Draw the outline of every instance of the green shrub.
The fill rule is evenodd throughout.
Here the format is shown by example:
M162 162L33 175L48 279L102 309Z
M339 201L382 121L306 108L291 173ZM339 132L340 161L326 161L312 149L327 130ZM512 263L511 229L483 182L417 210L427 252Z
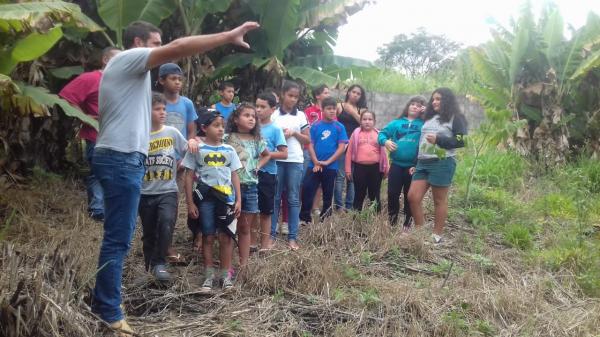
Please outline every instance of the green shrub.
M528 162L521 156L512 152L489 151L480 155L474 173L473 182L483 186L503 188L514 191L523 186L523 180L527 173L529 166ZM457 166L456 179L457 184L465 186L469 178L471 168L475 159L473 154L462 155L459 165Z
M503 234L505 243L514 248L525 250L530 249L533 245L533 239L530 230L526 227L522 225L518 224L513 224L505 227Z
M378 290L374 288L367 288L365 289L360 291L359 294L359 299L362 304L368 307L372 307L377 304L381 302L381 298L380 298Z
M540 256L544 264L553 271L558 271L563 268L572 271L575 275L576 280L583 292L590 296L600 296L600 256L600 243L597 241L583 241L575 235L562 235L563 240L554 247L541 251Z
M551 193L545 195L538 199L534 203L534 209L538 211L545 216L549 216L554 218L565 219L574 219L577 215L577 209L575 204L569 196L557 193Z
M466 217L469 222L474 225L480 227L487 227L491 225L496 224L499 217L497 211L487 208L480 207L471 208L466 210Z
M583 157L571 165L570 169L568 170L568 174L573 178L581 180L581 186L587 189L588 192L594 194L600 194L600 166L597 159L593 159L589 157Z
M510 193L505 190L499 188L485 187L478 185L472 185L471 195L469 203L471 208L466 211L467 218L474 221L480 221L480 224L484 224L483 221L493 225L511 222L515 218L521 218L526 215L522 210L519 200L515 197L514 193ZM477 225L476 223L472 222L473 224Z

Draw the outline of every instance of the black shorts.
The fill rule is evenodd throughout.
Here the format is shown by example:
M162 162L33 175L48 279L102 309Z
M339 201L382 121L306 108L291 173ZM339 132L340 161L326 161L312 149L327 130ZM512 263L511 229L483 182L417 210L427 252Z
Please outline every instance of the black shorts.
M277 175L270 174L259 170L258 175L258 203L260 214L267 215L273 214L274 206L275 202L274 199L277 186Z

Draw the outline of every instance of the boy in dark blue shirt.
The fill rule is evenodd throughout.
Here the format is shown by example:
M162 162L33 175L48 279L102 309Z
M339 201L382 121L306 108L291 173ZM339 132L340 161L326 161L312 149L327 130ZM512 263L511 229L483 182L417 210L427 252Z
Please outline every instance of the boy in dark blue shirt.
M320 216L321 220L331 214L331 210L333 195L333 191L338 168L337 158L344 152L348 139L345 128L342 124L335 120L337 103L334 98L326 98L321 102L322 112L322 120L316 122L311 126L310 133L311 142L308 149L311 159L303 182L302 201L302 206L300 214L300 221L305 224L311 222L311 210L316 192L320 184L323 192L323 205Z

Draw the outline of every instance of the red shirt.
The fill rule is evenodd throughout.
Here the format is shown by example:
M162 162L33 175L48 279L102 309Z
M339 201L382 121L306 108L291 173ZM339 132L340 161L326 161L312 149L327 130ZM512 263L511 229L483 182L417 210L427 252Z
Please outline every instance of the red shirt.
M310 126L311 125L317 121L321 120L322 118L322 112L319 106L315 105L312 105L307 108L304 111L305 115ZM309 148L309 144L305 144L303 149L307 149Z
M317 121L322 119L322 115L321 108L316 105L312 105L304 110L306 117L309 124L312 124Z
M99 87L102 74L100 70L90 72L82 73L69 83L60 91L59 96L80 109L85 113L90 116L97 119L99 115L98 110L98 105ZM83 124L78 137L92 142L96 142L97 132L93 127L87 124Z

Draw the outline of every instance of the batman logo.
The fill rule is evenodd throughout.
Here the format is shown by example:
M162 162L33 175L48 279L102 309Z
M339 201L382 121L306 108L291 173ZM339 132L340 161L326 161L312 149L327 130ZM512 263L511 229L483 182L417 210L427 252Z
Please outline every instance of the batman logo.
M222 153L218 152L212 152L207 154L204 158L204 162L209 166L214 166L212 167L220 166L224 166L226 163L226 158Z

